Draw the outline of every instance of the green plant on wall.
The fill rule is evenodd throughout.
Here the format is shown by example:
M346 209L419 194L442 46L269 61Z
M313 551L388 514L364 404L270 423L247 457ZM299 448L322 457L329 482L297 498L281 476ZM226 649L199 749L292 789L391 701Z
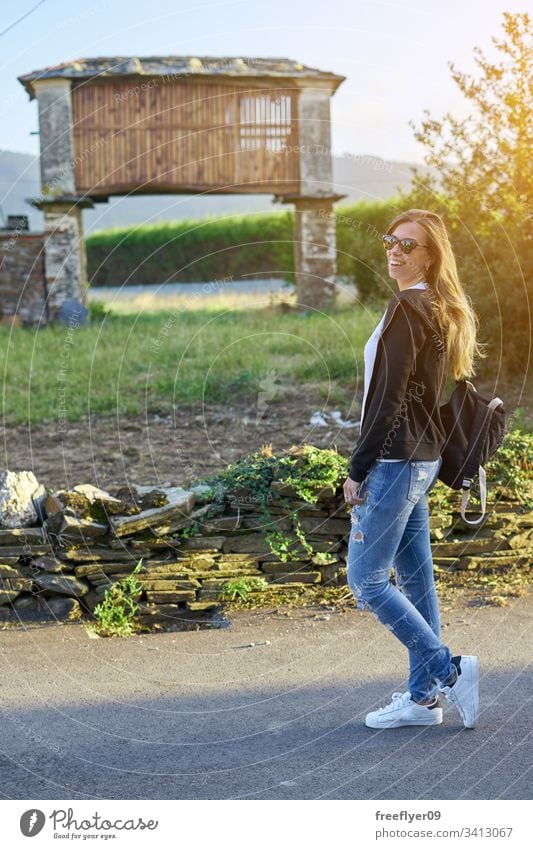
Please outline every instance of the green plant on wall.
M293 558L292 550L294 543L281 531L272 531L264 534L265 539L272 553L276 555L281 562L286 562Z
M135 576L140 570L142 565L142 557L129 576L114 583L107 590L101 603L95 607L93 613L96 619L96 623L90 623L90 627L101 635L109 636L113 635L125 637L133 633L135 626L135 615L139 607L136 602L142 591L142 587Z
M277 521L268 508L273 501L286 507L288 515L290 510L288 499L271 487L273 481L291 487L302 502L316 503L323 490L335 491L347 475L347 459L332 449L320 449L307 443L299 446L294 446L284 455L277 457L273 454L271 445L265 445L258 451L229 466L217 476L216 481L223 484L228 492L233 493L244 490L256 505L261 517L261 530L270 549L282 563L301 558L301 546L311 559L316 554L307 539L299 521L296 510L290 513L298 543L279 530L271 530ZM213 485L213 480L206 480L207 485Z
M320 495L325 490L335 491L347 475L346 459L333 450L316 448L308 443L301 446L293 446L288 453L279 458L276 469L276 478L280 483L291 487L302 501L311 504L317 502ZM273 553L277 554L283 562L301 557L297 546L280 532L266 536ZM293 511L290 515L297 540L311 559L317 554L307 539L299 521L297 512ZM286 498L283 503L288 504Z
M315 552L312 558L313 562L317 565L327 565L335 563L338 561L338 556L334 554L329 552Z
M229 581L223 585L221 593L221 598L233 601L236 596L244 600L246 600L250 592L264 590L268 588L268 582L263 578L252 578L243 578L233 581Z
M524 433L516 428L506 434L501 446L486 465L487 476L491 483L507 488L528 508L533 508L532 476L533 466L533 434Z
M174 539L187 539L191 537L196 534L200 533L201 528L197 521L193 521L191 525L185 528L178 533L174 535Z
M346 459L337 452L330 449L320 449L307 443L301 446L293 446L286 455L281 456L278 461L276 479L282 483L292 486L299 498L309 503L316 503L321 492L326 489L335 490L347 475Z
M236 463L228 465L217 477L216 481L222 483L226 490L231 493L246 490L250 497L260 508L265 506L272 498L278 498L277 494L272 492L270 487L273 480L276 461L271 445L264 445L258 451L254 452ZM205 481L209 485L213 481Z
M312 547L307 540L307 539L299 521L296 513L292 513L292 517L294 524L295 533L304 549L305 549L310 557L313 557L315 553Z
M265 538L272 552L283 562L301 559L301 550L300 546L307 552L309 558L313 558L316 553L311 545L308 541L298 519L296 511L294 511L290 514L294 527L294 531L300 545L280 531L273 531L264 534Z

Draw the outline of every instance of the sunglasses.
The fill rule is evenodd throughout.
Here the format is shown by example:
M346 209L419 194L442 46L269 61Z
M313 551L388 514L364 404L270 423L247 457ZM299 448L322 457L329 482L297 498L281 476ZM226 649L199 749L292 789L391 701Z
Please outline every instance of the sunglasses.
M403 254L409 254L417 247L427 247L429 246L419 244L415 239L409 238L399 239L392 235L383 235L381 238L383 243L384 249L388 251L392 250L396 245L400 245L400 249Z

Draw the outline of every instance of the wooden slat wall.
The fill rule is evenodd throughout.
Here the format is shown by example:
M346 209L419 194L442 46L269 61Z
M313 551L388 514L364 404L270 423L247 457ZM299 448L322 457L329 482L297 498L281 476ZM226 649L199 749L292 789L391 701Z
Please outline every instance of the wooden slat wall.
M95 196L117 194L135 190L148 192L216 190L230 192L293 193L299 189L299 167L297 121L297 89L256 86L252 89L240 84L143 77L78 85L72 88L77 191Z

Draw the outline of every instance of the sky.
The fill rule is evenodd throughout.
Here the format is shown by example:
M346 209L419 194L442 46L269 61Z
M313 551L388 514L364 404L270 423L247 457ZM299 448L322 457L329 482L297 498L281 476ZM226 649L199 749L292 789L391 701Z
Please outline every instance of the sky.
M285 57L347 77L332 99L332 147L335 154L371 155L401 161L422 162L424 150L415 139L409 120L419 124L426 109L437 119L448 111L463 118L469 109L452 78L447 62L452 61L459 70L475 74L474 45L482 48L489 59L497 55L490 37L502 37L502 11L526 11L530 3L519 0L504 5L496 0L429 0L408 3L371 0L221 0L212 3L201 0L70 0L21 0L16 4L5 4L0 27L0 142L0 149L38 154L38 137L30 133L38 129L36 101L31 101L16 77L24 73L81 57L147 55Z

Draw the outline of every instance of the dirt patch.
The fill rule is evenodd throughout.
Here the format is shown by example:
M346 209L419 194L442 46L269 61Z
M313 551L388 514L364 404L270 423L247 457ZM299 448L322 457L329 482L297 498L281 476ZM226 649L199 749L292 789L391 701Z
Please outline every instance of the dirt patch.
M293 445L308 442L320 448L333 448L348 457L358 440L359 428L342 428L326 414L326 427L309 423L316 411L325 414L339 408L342 419L359 420L359 407L356 401L348 411L349 399L336 407L322 398L315 386L299 386L291 396L270 404L258 412L257 398L233 398L225 405L196 405L184 407L171 415L120 416L115 418L92 417L75 423L66 423L63 432L57 432L56 423L4 428L4 452L2 466L14 471L30 469L47 488L65 488L80 483L90 483L110 489L134 483L143 484L182 485L215 472L266 444L271 444L275 452L287 450ZM509 413L518 406L525 408L525 421L533 428L532 390L527 398L520 382L502 387L489 382L473 381L479 392L488 395L500 394Z
M324 402L317 396L314 403L304 386L302 392L306 399L296 398L269 405L258 419L257 404L239 401L223 406L189 406L170 416L152 415L117 419L92 416L86 420L67 424L62 432L57 432L55 423L4 428L4 454L2 465L14 471L31 470L46 487L62 488L81 483L91 483L104 488L115 488L131 483L144 484L181 485L215 472L266 444L272 444L274 452L287 450L294 444L309 442L320 448L334 448L348 457L357 440L359 428L343 429L329 418L327 427L312 426L309 421L315 411L324 411Z

